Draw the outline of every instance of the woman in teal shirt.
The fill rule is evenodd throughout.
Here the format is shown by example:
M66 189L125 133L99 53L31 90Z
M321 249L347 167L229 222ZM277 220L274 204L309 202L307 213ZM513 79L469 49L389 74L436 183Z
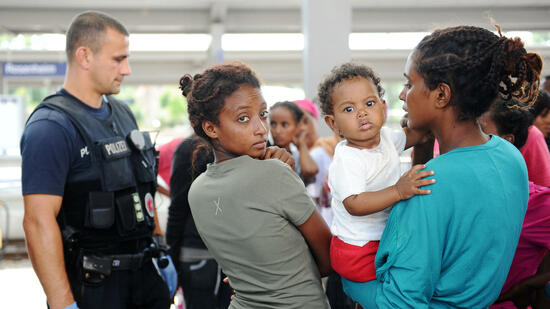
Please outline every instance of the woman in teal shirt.
M536 98L542 61L537 54L527 53L519 39L509 39L477 27L461 26L438 30L425 37L408 57L405 69L406 84L400 95L410 128L430 130L438 140L442 155L428 162L425 169L434 171L438 181L430 187L432 194L412 197L395 205L388 220L375 261L378 279L364 284L343 279L344 290L361 289L363 298L356 300L365 308L446 308L450 307L473 308L487 307L497 298L507 275L519 237L528 199L528 183L526 167L521 155L514 146L498 137L483 134L476 119L486 111L497 96L514 97L524 102L533 102Z

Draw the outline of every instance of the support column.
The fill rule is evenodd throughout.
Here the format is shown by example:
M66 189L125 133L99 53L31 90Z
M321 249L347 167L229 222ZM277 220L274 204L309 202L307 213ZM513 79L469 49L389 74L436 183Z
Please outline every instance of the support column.
M351 53L349 49L348 37L351 30L352 17L350 0L302 0L302 31L304 35L303 68L303 80L304 90L307 98L312 99L317 96L317 89L318 85L324 76L329 73L332 68L345 62L350 61L351 57Z
M226 16L227 8L225 4L221 3L216 3L212 5L210 12L210 32L212 39L208 52L208 56L207 65L211 65L221 63L224 61L224 52L222 46L222 37L225 31L224 21Z
M0 77L1 84L0 85L0 94L8 94L8 83L7 79L2 76L3 77Z
M212 65L222 63L224 60L224 52L222 46L222 36L224 32L224 25L221 23L215 23L211 25L211 30L210 32L212 39L208 52L208 65Z

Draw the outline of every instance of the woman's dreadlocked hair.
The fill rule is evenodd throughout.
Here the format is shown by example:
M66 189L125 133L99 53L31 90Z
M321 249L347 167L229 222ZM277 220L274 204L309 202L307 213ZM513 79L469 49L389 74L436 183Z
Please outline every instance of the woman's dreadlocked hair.
M228 64L216 65L207 69L202 73L192 76L188 74L184 75L179 82L182 95L186 97L190 123L197 135L209 141L211 140L202 129L202 121L210 121L215 124L219 124L218 116L224 105L225 99L238 89L241 85L249 85L255 88L260 88L260 83L255 73L249 67L242 63L234 63Z
M415 53L416 67L417 72L422 76L427 86L431 90L435 89L440 83L446 83L451 87L452 93L451 103L456 107L459 120L475 119L488 110L491 104L498 95L507 100L514 98L524 105L529 106L536 100L542 66L542 61L539 55L535 53L527 53L522 42L518 37L512 39L497 35L485 29L471 26L458 26L435 31L426 37L417 45ZM500 35L500 26L496 26Z

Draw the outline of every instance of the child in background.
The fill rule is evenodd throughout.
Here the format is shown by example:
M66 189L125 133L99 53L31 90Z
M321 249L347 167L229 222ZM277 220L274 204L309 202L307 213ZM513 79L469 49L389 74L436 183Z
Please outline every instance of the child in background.
M304 116L304 112L294 102L286 101L275 103L270 109L270 116L269 116L271 132L275 145L284 149L290 152L295 161L295 172L304 180L309 178L317 173L317 166L309 154L309 149L307 145L306 135L304 131L302 120Z
M317 139L313 148L310 153L318 168L318 172L315 177L315 181L307 185L308 192L312 198L316 203L321 214L329 226L332 224L333 212L332 214L330 192L327 185L328 179L328 170L333 158L336 145L343 139L336 133L334 133L330 136Z
M316 105L311 101L307 99L293 101L303 112L303 116L301 122L301 127L294 139L294 144L304 153L299 157L301 158L302 178L306 184L306 188L310 184L314 182L321 168L317 157L312 153L314 145L319 138L318 131L317 131L319 116L319 112Z
M538 185L529 181L529 197L527 209L523 223L519 240L508 275L497 304L490 306L490 309L516 308L516 306L522 308L533 304L530 295L537 289L542 289L550 279L550 273L543 273L535 275L541 262L550 249L550 188ZM526 143L531 120L530 113L515 100L506 101L498 98L489 111L482 115L479 120L482 129L486 134L497 135L507 140L519 149ZM550 299L546 298L546 303L538 303L533 308L550 308Z
M430 171L419 171L425 166L421 165L414 166L401 177L399 154L405 149L419 142L426 132L407 129L396 131L383 127L386 117L386 103L382 98L384 91L380 84L380 80L371 69L363 65L347 63L333 69L331 73L319 86L319 96L326 123L336 133L345 139L336 146L334 157L328 172L334 216L331 230L333 235L330 251L332 268L346 279L359 282L364 282L376 279L374 260L382 233L392 205L401 200L407 199L417 194L429 194L430 190L418 188L434 183L435 179L421 179L434 173Z
M543 134L547 143L550 138L550 93L541 90L538 95L537 100L533 106L531 110L534 117L533 125L535 125Z
M205 244L230 280L231 286L237 293L231 303L230 308L285 308L308 309L329 308L321 284L321 277L331 272L329 256L330 231L307 194L302 182L289 166L277 160L256 160L267 157L266 148L268 130L267 107L260 90L260 84L254 72L243 64L228 64L214 66L195 76L186 75L179 80L182 92L187 99L190 122L196 134L206 139L214 147L215 163L208 165L207 170L194 180L188 195L191 210L198 231Z
M304 113L302 120L302 132L299 132L297 138L297 145L307 146L309 151L308 155L311 159L311 163L315 165L307 176L304 172L302 177L308 179L306 187L308 192L318 207L318 209L329 226L332 221L332 212L330 209L330 201L328 207L321 207L319 203L323 184L329 167L337 140L332 136L323 138L319 138L317 130L319 115L318 107L311 101L307 99L293 101Z
M302 128L306 135L305 138L308 149L312 149L319 138L317 130L319 117L319 112L317 106L311 101L307 99L293 101L304 113L304 115L302 118Z

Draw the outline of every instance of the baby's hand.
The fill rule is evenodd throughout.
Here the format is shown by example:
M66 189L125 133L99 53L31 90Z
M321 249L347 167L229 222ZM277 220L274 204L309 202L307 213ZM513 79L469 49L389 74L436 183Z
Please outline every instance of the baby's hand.
M424 178L435 174L433 171L423 170L425 171L418 171L426 167L424 165L420 164L414 166L408 171L402 175L395 185L395 187L402 201L410 198L415 195L425 195L431 193L431 190L423 189L419 189L419 187L426 186L435 183L435 179L424 179Z

